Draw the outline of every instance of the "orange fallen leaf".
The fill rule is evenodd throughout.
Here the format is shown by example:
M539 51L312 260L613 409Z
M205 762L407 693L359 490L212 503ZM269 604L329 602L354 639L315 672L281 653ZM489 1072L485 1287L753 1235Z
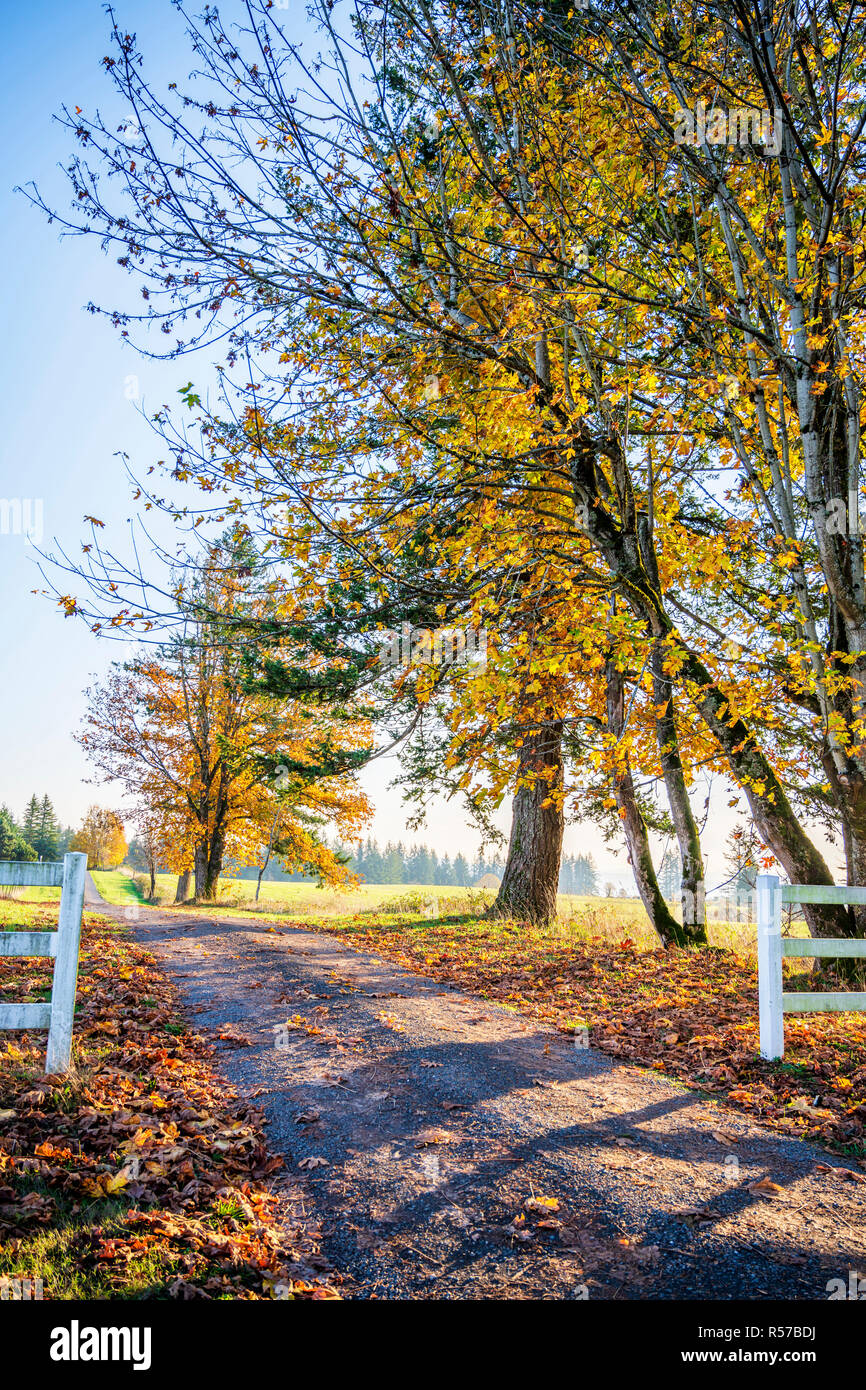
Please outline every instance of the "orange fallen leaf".
M526 1210L545 1214L559 1210L560 1203L556 1198L548 1197L531 1197L525 1201L524 1206Z
M784 1189L779 1185L773 1182L768 1178L764 1178L748 1186L748 1191L754 1195L762 1195L775 1198L783 1195Z

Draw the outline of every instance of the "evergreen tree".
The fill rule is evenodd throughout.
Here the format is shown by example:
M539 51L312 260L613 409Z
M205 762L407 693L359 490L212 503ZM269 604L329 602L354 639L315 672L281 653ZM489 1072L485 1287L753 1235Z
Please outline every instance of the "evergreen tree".
M41 817L39 800L34 793L28 802L20 828L24 839L35 848L38 836Z
M425 844L406 845L403 841L389 842L381 850L376 840L370 838L364 843L359 843L350 850L342 850L337 843L334 848L345 854L350 867L364 883L415 884L421 886L470 886L486 871L502 876L503 866L498 859L487 864L479 856L471 866L464 854L458 854L453 860L446 854L441 860L435 851ZM297 877L275 872L273 876L282 878Z
M429 849L425 844L415 850L411 862L410 881L424 885L435 883L433 857Z
M382 863L382 882L389 883L404 883L404 860L399 847L390 842L385 847Z
M3 808L0 812L0 860L23 861L34 861L37 857L35 849L27 842L7 809Z
M663 856L658 875L659 887L665 899L669 901L679 898L681 881L681 868L679 855L669 848Z
M585 856L583 861L584 865L585 887L585 891L590 895L597 896L600 891L597 870L592 855Z
M438 876L436 882L444 886L453 886L456 881L453 866L451 862L450 857L446 854L440 863Z
M364 878L367 883L381 883L385 881L383 876L384 868L382 856L376 841L368 838L365 849L364 862Z
M455 857L454 864L454 871L455 881L458 886L465 887L471 883L471 870L468 862L463 854L459 854Z
M44 860L56 860L59 856L59 845L60 829L51 800L46 793L39 804L38 821L35 837L30 841L40 858Z

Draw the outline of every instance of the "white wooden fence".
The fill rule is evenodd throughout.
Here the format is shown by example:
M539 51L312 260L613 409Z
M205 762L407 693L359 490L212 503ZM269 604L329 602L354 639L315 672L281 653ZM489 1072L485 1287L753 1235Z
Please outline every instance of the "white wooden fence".
M760 1054L767 1059L780 1059L784 1052L784 1014L792 1013L866 1011L866 992L807 992L785 993L782 986L782 959L786 957L866 957L866 940L846 938L781 938L781 910L783 904L823 903L866 904L866 887L844 887L817 885L782 885L775 875L758 875L757 881Z
M57 931L0 931L0 956L50 956L55 960L51 1001L47 1003L0 1003L0 1029L48 1028L46 1072L53 1075L69 1070L78 967L80 934L88 856L82 853L68 853L62 862L35 863L0 861L0 885L20 887L35 886L61 886L61 898Z

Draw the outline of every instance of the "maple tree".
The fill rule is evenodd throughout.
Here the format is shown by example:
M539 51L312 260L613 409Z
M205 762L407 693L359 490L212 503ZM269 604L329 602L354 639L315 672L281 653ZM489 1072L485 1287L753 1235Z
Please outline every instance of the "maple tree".
M93 804L88 810L80 828L76 831L70 843L70 851L87 853L89 869L114 869L125 859L127 848L123 825L116 812Z
M591 683L592 715L607 727L611 770L639 864L647 859L621 756L666 784L686 874L690 930L701 935L699 847L686 793L695 767L728 774L745 793L759 834L793 881L832 882L829 868L803 823L816 809L843 832L851 881L860 882L860 539L834 530L840 480L857 490L859 274L852 238L858 207L859 51L851 26L823 5L764 5L759 19L737 6L657 6L649 16L614 1L599 12L399 1L384 11L357 9L351 46L329 4L316 7L331 58L327 91L291 51L271 10L252 10L242 42L225 34L214 11L191 29L206 85L182 98L203 122L201 140L143 80L134 38L116 29L106 68L148 132L118 139L99 119L69 119L86 152L70 168L80 226L101 235L145 288L145 313L114 312L124 335L142 317L186 345L229 333L228 368L245 363L233 413L222 419L205 410L191 382L183 400L200 413L202 447L161 412L174 477L200 484L214 509L259 511L269 544L304 564L305 603L314 607L346 572L334 546L363 562L376 590L425 536L438 542L424 585L437 614L458 601L475 626L507 628L554 579L559 603L576 611L565 649L592 651L610 676L635 669L630 698L640 718L618 720L603 681ZM770 141L677 143L676 116L719 91L745 109L778 104L779 150ZM860 930L856 912L808 905L811 929L833 935ZM553 758L510 769L543 812ZM545 706L523 739L549 741L572 710ZM530 863L554 862L557 815L539 825ZM536 658L560 666L564 631L554 622ZM629 618L611 648L610 599L615 595ZM122 195L112 202L90 165L115 172ZM523 671L499 701L523 711ZM289 94L283 78L291 61L303 85ZM550 901L547 871L537 907ZM275 516L288 507L292 534Z
M342 837L357 836L370 808L353 782L352 755L365 744L363 723L339 725L326 711L274 699L250 684L250 650L242 635L245 624L260 613L265 600L258 587L255 559L242 535L236 532L209 546L177 595L185 626L176 638L111 669L109 675L87 692L88 710L79 742L103 778L120 781L135 802L138 824L147 830L151 857L180 875L179 894L185 893L184 875L192 869L196 899L214 899L224 865L258 863L278 811L281 831L276 848L286 867L307 869L329 882L344 882L350 877L340 856L322 841L319 827L331 823Z

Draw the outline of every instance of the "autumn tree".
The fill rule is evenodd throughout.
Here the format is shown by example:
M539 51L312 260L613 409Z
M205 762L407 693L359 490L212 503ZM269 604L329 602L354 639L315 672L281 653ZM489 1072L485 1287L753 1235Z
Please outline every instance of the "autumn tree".
M126 858L127 848L123 825L116 811L95 805L90 806L80 827L76 832L70 845L70 851L87 853L88 869L104 870L116 868Z
M843 822L853 881L858 880L858 539L835 534L828 522L843 457L851 483L857 439L858 268L849 269L856 206L857 58L844 19L808 6L807 43L790 7L766 5L755 23L737 6L635 10L617 2L589 12L396 1L385 10L359 9L351 51L330 4L316 6L330 53L329 91L296 68L308 91L286 91L292 55L272 10L252 8L244 35L225 34L214 10L192 31L204 85L174 109L146 87L134 38L117 30L108 68L142 132L121 139L97 119L69 117L86 153L71 169L79 225L98 234L145 283L146 315L183 344L229 334L229 367L244 363L232 412L201 414L202 446L162 414L173 474L259 514L279 551L278 506L306 519L291 543L306 546L308 593L328 579L335 537L384 575L431 517L449 519L440 573L477 572L470 608L476 626L526 605L526 589L486 585L491 559L541 585L549 557L578 590L587 577L622 604L640 628L657 700L662 773L678 811L677 831L698 899L697 860L672 736L706 737L705 766L726 771L744 791L760 834L793 880L829 884L832 876L794 803L817 765L824 779L814 791ZM677 145L673 114L721 85L731 99L781 101L783 137L775 154L765 139L739 164L703 142ZM836 934L855 928L842 909L808 906L812 929ZM798 708L797 747L772 702L777 695ZM810 92L804 119L786 84L797 69ZM594 627L605 626L608 601L598 606ZM828 81L830 49L841 76ZM102 591L117 592L110 567ZM136 316L116 314L126 333Z
M121 781L134 801L139 822L147 827L154 854L181 876L192 867L196 899L214 899L225 863L255 864L278 810L280 815L279 855L290 868L307 868L331 882L348 878L343 862L321 839L319 828L331 823L342 836L356 833L369 809L353 782L352 753L365 739L362 725L338 727L327 713L273 699L251 687L249 643L242 640L240 629L246 621L261 621L268 598L258 585L256 556L240 532L209 545L194 574L177 598L185 621L181 634L128 662L115 665L106 679L88 691L88 712L79 741L102 778Z

